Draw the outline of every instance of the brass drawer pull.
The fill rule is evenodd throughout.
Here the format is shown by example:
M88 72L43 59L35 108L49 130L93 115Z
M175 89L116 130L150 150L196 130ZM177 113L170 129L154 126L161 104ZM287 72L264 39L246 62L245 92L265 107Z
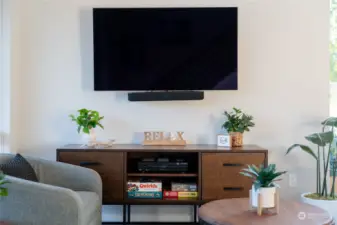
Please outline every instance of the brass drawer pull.
M102 164L98 162L80 162L80 166L97 166Z
M242 190L245 188L241 187L224 187L224 189L223 187L224 191L233 191Z
M245 165L238 163L237 163L224 163L223 166L226 167L241 167Z

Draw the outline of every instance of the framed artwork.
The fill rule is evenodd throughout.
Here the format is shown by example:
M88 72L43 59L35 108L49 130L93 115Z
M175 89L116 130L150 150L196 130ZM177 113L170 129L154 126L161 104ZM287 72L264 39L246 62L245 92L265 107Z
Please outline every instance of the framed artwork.
M229 134L228 135L222 134L220 135L218 135L217 138L217 146L222 147L231 147L231 138Z

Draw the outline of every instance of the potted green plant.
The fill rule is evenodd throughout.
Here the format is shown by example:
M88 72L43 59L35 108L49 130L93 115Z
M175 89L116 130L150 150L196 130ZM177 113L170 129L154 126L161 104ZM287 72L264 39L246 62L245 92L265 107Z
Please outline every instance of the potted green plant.
M8 189L5 187L3 186L8 183L9 183L9 181L5 179L5 176L1 170L0 172L0 198L3 197L9 196L8 195Z
M72 121L76 122L77 126L77 132L79 133L83 133L85 138L88 139L88 135L89 137L89 143L87 144L93 144L96 142L96 138L95 129L97 127L104 129L103 124L102 126L101 121L104 117L105 116L100 116L99 112L93 110L89 110L84 108L79 110L78 111L79 115L75 116L74 114L69 115Z
M280 181L280 176L286 173L286 171L276 172L276 164L271 164L266 167L262 165L258 167L254 165L248 165L248 168L243 169L240 173L241 174L252 179L253 183L251 193L251 202L253 207L258 207L258 195L260 194L262 198L262 202L260 203L262 208L270 208L275 207L276 201L275 203L275 198L276 188L280 186L274 182Z
M229 112L225 111L224 114L225 115L227 120L223 123L222 128L226 129L226 130L229 134L231 136L232 146L235 147L241 147L243 144L243 133L247 131L247 132L250 131L250 127L254 127L256 125L253 121L253 116L249 115L245 113L240 109L233 107L233 111Z
M1 170L0 171L0 200L1 202L1 198L8 196L8 189L3 185L10 183L5 177L5 176ZM0 225L6 225L6 224L8 225L8 223L4 222L5 221L0 221Z
M333 160L335 147L334 140L334 132L337 126L337 117L330 117L321 123L323 127L322 132L314 133L305 137L305 138L310 144L315 145L317 150L315 152L309 145L299 144L294 144L287 149L286 156L295 149L299 149L308 154L315 160L316 168L316 192L304 193L301 196L302 201L306 203L314 205L322 208L328 211L332 215L337 215L337 197L335 191L335 187L334 181L330 189L328 186L328 182L327 178L329 173L329 165L333 182L336 177L336 162L337 161Z

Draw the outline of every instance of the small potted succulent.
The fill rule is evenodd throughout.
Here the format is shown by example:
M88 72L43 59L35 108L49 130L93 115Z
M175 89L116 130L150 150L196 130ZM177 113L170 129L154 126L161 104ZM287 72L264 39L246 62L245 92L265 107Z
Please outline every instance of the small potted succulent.
M103 124L102 126L101 121L104 117L105 116L100 116L99 112L93 110L89 110L84 108L79 110L78 109L79 115L75 116L76 115L69 115L72 121L76 122L77 126L77 132L83 134L85 139L89 139L89 140L88 144L91 145L95 144L96 140L95 128L98 127L104 129Z
M238 109L234 107L232 112L229 112L225 111L224 114L225 115L227 119L222 126L227 131L231 137L231 142L233 147L241 147L243 144L243 133L247 131L247 132L250 131L250 127L254 127L255 125L253 121L253 116L249 115L245 113L240 109Z
M260 194L262 198L262 202L260 204L262 208L271 208L275 207L276 201L275 203L275 198L276 188L280 186L274 182L282 180L279 177L287 172L286 171L276 172L276 164L271 164L265 168L263 164L259 167L252 165L248 165L248 168L243 169L240 173L241 174L252 179L253 183L251 193L251 202L253 207L258 207L258 195Z

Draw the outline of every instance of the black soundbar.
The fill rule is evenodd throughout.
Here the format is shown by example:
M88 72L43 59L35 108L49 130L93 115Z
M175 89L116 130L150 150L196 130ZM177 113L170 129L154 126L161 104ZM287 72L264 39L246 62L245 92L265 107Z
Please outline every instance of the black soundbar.
M137 92L129 93L128 96L128 100L132 102L139 101L173 101L194 100L203 100L204 98L204 92L200 91L154 91L152 92Z

